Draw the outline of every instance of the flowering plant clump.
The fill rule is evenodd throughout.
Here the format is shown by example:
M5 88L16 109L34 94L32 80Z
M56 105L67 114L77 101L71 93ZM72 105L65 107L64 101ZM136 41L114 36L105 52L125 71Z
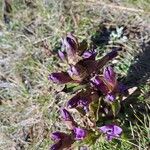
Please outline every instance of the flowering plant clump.
M62 47L58 54L60 58L63 62L67 64L68 68L66 71L51 73L48 78L54 83L59 84L70 84L75 85L78 87L71 99L68 100L65 106L60 110L60 114L62 121L66 126L68 130L68 133L58 131L51 133L51 138L54 142L50 149L53 150L60 150L73 147L72 146L75 141L83 141L86 145L91 144L91 141L94 142L102 135L109 141L116 139L120 137L123 131L119 124L115 118L120 110L120 103L123 99L123 97L128 95L128 90L125 85L124 85L117 80L117 76L113 68L107 65L107 63L117 56L119 51L113 50L104 56L100 59L96 59L97 54L96 50L92 49L88 49L87 45L83 42L79 43L76 37L73 34L69 33L62 40ZM76 115L81 116L80 121L76 121ZM71 115L71 110L75 110L77 114Z

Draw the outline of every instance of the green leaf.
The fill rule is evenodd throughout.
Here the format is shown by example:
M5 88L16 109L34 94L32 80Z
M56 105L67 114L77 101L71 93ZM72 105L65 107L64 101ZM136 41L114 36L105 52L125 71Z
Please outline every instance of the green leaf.
M81 89L83 89L87 86L85 85L80 85L77 83L68 83L68 85L67 83L62 91L66 93L68 93L72 92L72 93L76 92Z
M116 100L111 104L112 111L114 116L115 116L119 113L121 105L120 106L120 101Z
M92 102L89 106L90 114L92 118L96 121L100 120L99 119L99 112L100 106L101 98L98 100L96 100Z
M86 144L91 145L93 145L99 137L100 135L100 133L96 134L95 132L91 131L88 133L88 135L84 140L83 142Z

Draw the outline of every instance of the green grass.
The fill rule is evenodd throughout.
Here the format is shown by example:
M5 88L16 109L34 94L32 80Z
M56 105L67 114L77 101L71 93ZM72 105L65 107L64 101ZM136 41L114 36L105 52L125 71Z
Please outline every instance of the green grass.
M102 5L100 5L98 0L94 2L89 2L82 0L82 3L78 1L53 0L49 1L36 0L29 6L25 5L25 1L16 0L12 2L13 13L9 26L2 21L2 14L1 12L0 31L0 150L17 148L20 149L37 149L46 150L52 142L49 137L49 134L57 129L65 130L65 128L59 121L58 110L65 102L67 95L63 93L56 94L63 86L52 85L48 80L47 77L49 73L61 69L58 65L60 63L56 56L50 54L53 51L57 51L60 47L60 38L67 32L73 31L81 41L85 39L88 41L89 46L95 42L91 40L91 37L96 35L97 32L102 30L102 22L107 22L106 27L112 26L116 29L117 27L124 26L129 31L128 40L127 42L121 43L125 51L121 53L114 64L119 76L123 80L130 70L130 66L135 63L135 57L142 50L140 46L141 40L140 34L144 35L145 42L149 40L147 36L149 35L148 30L149 15L148 11L150 10L149 1L136 0L136 1L130 0L119 2L119 6L116 10L109 6L118 4L107 1L102 1ZM131 136L131 140L119 141L118 145L115 142L109 143L104 140L98 140L95 145L91 146L90 150L113 150L111 149L122 150L134 149L143 150L148 150L150 135L150 122L149 115L143 114L143 119L139 126L138 119L129 128ZM148 105L149 101L147 97L149 93L149 81L143 82L139 81L140 95L133 98L146 103ZM120 39L117 39L114 43L102 45L96 45L100 56L109 51L111 47L118 43ZM43 41L47 43L48 47L48 50L43 47ZM143 10L143 12L136 13L139 8ZM138 32L132 29L138 27ZM125 12L121 7L126 7ZM134 8L134 10L127 10L129 8ZM0 2L0 7L2 6L2 2Z

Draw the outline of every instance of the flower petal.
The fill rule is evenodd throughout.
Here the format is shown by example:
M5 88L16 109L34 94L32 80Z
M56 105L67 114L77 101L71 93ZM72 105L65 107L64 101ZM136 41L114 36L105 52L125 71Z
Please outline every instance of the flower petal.
M51 135L51 139L54 141L57 141L62 140L65 136L69 136L67 134L59 131L55 131L57 132L53 132Z
M86 59L95 60L95 58L97 54L98 53L94 50L87 50L89 51L85 51L82 55L83 58Z
M122 130L119 126L111 124L112 125L106 125L99 128L101 132L105 133L107 138L107 140L112 140L113 138L120 137L120 135L122 132Z
M116 135L120 135L122 133L122 129L118 126L114 125L113 128L115 136Z
M93 86L94 86L103 93L106 94L108 93L108 89L104 82L103 81L99 76L96 76L94 77L90 80Z
M75 136L76 141L77 140L81 140L85 138L87 134L86 130L85 130L81 128L74 128L74 131L73 129Z
M67 107L70 108L82 107L86 109L86 107L88 107L90 102L94 99L98 98L97 97L97 94L93 92L93 93L89 90L85 91L82 91L78 93L70 99L67 103Z
M61 109L60 112L60 114L63 120L66 121L73 121L74 120L70 113L65 109Z
M106 100L113 102L116 98L116 95L112 93L108 93L106 97Z
M111 66L107 67L106 67L103 72L103 73L105 80L113 85L116 85L116 74Z
M63 52L59 50L58 53L58 55L62 61L66 61L66 56L65 52Z
M63 72L57 72L59 73L54 73L50 74L48 78L50 79L48 80L51 80L55 83L60 84L64 84L72 81L71 77L67 74L69 73Z
M78 64L75 65L77 66L73 66L73 65L69 68L67 72L68 72L69 76L74 80L78 82L81 82L86 76L86 72L84 67Z
M58 142L52 145L49 150L59 150L62 146L62 142L60 141L58 141Z
M70 33L69 32L63 40L62 39L62 44L63 46L62 47L66 49L66 51L67 55L72 56L76 53L77 50L79 45L78 44L77 38L72 34Z

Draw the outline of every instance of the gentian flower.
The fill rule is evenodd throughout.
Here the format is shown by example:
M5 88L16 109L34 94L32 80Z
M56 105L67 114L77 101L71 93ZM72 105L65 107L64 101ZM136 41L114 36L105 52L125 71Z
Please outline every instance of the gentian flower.
M59 131L55 131L57 132L53 132L51 135L51 139L54 141L58 141L63 139L67 136L69 136L67 134Z
M104 81L104 78L101 76L96 75L95 77L91 78L91 81L90 79L92 86L96 87L96 89L97 89L102 92L102 93L107 94L109 90Z
M99 130L105 134L106 134L106 137L108 141L110 141L114 138L119 138L122 132L122 130L119 126L115 125L106 125L99 128Z
M58 141L58 142L52 145L49 150L61 150L62 146L62 142L60 141Z
M77 61L78 62L74 64L76 65L70 65L70 68L66 71L68 72L63 72L53 73L49 75L49 79L53 81L55 83L60 84L64 84L70 82L77 83L81 83L88 80L90 76L94 74L100 70L106 63L116 55L115 55L111 53L116 53L113 51L109 53L101 59L96 61L95 59L96 53L93 51L88 51L87 53L86 51L84 55L85 59ZM65 54L61 53L60 53L62 58L65 58Z
M59 50L58 53L58 55L62 61L67 61L67 55L65 51L64 52Z
M115 85L116 83L116 74L113 69L113 68L109 66L110 67L107 67L105 68L103 73L105 80L109 82L110 84Z
M73 132L76 140L82 140L86 137L87 133L88 132L84 129L77 127L75 128L74 128Z
M128 91L126 87L122 84L118 83L117 79L116 74L113 69L113 68L109 66L104 69L103 74L102 76L97 75L90 80L92 85L93 86L100 91L105 95L106 95L106 100L110 102L113 102L116 98L117 95L121 94L123 95L128 93Z
M73 82L72 78L70 77L68 73L64 72L60 72L56 73L53 73L49 75L48 79L54 82L55 83L60 84L64 84L69 82Z
M67 103L67 107L71 109L71 108L75 108L80 107L82 108L87 112L89 108L89 104L94 100L98 99L99 97L97 93L98 92L93 91L89 89L89 90L87 89L86 91L82 91L78 93L70 99Z
M71 33L68 33L65 38L62 39L62 47L66 49L66 52L68 56L74 55L77 51L79 46L77 38Z
M76 125L77 127L77 125L70 113L65 109L61 109L60 111L60 115L65 124L69 130L72 130Z
M64 121L72 121L73 119L73 118L69 112L65 109L64 108L60 110L61 116Z
M79 61L78 60L82 59L77 55L77 52L79 48L79 44L77 39L73 34L69 33L62 39L62 46L61 50L58 51L58 54L61 59L61 60L65 61L69 64L75 64Z
M70 67L67 71L67 72L72 79L77 82L82 82L83 80L87 75L87 74L84 67L80 65L76 64L75 66L70 66Z
M57 132L53 132L51 135L51 139L56 143L54 144L50 147L50 150L60 150L66 148L70 148L73 143L74 143L74 139L73 139L72 135L67 134L62 132L56 131Z
M97 54L96 50L87 50L82 54L82 58L88 60L88 59L93 60L95 60Z

